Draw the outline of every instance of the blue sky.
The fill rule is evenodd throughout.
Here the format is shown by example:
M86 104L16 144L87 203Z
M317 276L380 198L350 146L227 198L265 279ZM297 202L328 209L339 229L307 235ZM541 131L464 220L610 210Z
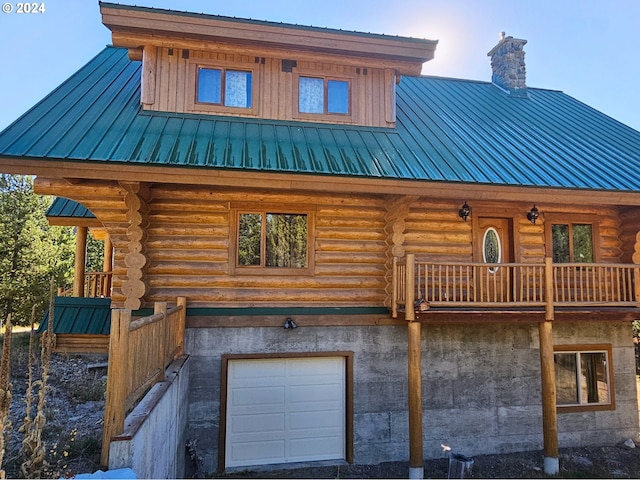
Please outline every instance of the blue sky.
M638 24L640 20L640 0L325 0L321 3L296 0L126 0L122 3L333 28L440 40L435 59L424 65L423 74L489 81L491 74L487 52L497 43L499 32L528 40L526 47L527 86L560 90L640 131L640 70ZM97 0L48 0L37 4L44 4L45 13L16 14L18 2L8 2L13 9L11 13L0 13L0 129L4 128L52 90L111 42L110 33L101 23Z

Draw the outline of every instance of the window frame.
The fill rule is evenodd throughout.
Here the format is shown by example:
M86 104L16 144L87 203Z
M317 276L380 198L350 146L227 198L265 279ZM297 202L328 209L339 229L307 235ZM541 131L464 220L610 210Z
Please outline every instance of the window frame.
M573 225L579 225L588 224L592 226L593 263L599 263L600 259L599 250L600 235L599 230L599 223L596 215L549 214L545 214L545 221L546 255L553 259L553 235L552 231L553 225L569 225L570 237L570 262L566 263L582 263L575 261L574 254L573 238L571 233Z
M554 359L556 353L573 353L577 354L592 353L604 353L606 356L607 386L608 384L609 401L606 403L569 404L567 405L558 405L556 399L556 411L559 413L566 413L592 411L607 411L616 409L613 359L612 344L581 344L579 345L554 345Z
M315 70L303 70L295 69L293 77L293 100L292 104L293 108L292 117L298 119L302 119L320 121L333 121L343 123L353 121L353 105L355 77L348 74L341 73L336 75L328 74ZM324 95L323 104L323 113L300 112L300 77L314 78L323 80ZM328 107L328 82L331 80L345 82L348 84L347 95L347 105L348 113L330 113L327 111Z
M315 266L314 262L315 256L314 248L315 242L315 219L314 212L310 209L302 209L298 207L283 205L274 205L266 204L257 206L240 204L232 207L231 214L229 260L229 271L231 275L263 275L308 276L313 275ZM265 266L243 266L238 264L238 256L240 216L242 214L263 214L262 236L261 240L264 242L265 231L264 226L264 220L267 214L298 215L307 215L307 266L303 268L271 267Z
M189 61L187 80L188 84L187 110L191 112L219 113L228 114L252 116L257 116L259 112L258 106L259 98L259 65L252 63L247 63L216 61L208 61L201 59L193 59ZM251 72L251 107L247 107L227 106L222 103L218 104L198 101L199 77L199 69L221 70L221 99L224 103L224 90L226 71Z

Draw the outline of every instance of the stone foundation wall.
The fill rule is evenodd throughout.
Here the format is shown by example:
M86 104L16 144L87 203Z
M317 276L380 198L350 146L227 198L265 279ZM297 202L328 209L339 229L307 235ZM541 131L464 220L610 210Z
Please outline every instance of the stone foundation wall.
M542 449L542 430L538 336L536 325L451 325L447 326L422 326L422 351L425 459L442 457L442 443L451 446L454 452L473 455ZM222 354L238 354L352 351L354 360L353 390L354 424L354 461L359 464L374 464L385 461L405 461L409 457L407 397L407 328L401 326L306 327L290 330L275 328L193 328L186 331L186 352L191 356L189 410L186 440L196 439L207 471L212 472L217 469ZM637 438L638 415L633 341L629 324L589 322L575 325L557 323L554 327L555 344L612 343L614 364L616 411L559 414L560 447L591 444L611 444L627 438Z

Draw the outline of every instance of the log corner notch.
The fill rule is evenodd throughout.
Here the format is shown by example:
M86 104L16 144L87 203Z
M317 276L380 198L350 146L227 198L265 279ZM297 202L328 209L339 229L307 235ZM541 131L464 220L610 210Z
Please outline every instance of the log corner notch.
M137 182L120 182L120 186L125 190L124 199L127 209L126 218L129 224L127 231L128 245L124 260L126 268L126 279L122 285L122 291L125 297L124 308L134 310L138 310L144 306L144 297L148 292L149 288L144 280L145 270L149 262L145 254L145 243L149 221L148 216L149 207L147 203L150 197L150 192L148 184Z

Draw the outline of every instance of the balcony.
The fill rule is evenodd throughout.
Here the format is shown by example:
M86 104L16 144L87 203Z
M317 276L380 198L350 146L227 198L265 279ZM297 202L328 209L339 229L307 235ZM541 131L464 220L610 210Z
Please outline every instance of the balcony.
M525 263L491 264L483 263L431 262L417 261L413 254L401 259L394 259L393 276L392 317L396 318L404 316L408 319L406 304L413 305L412 312L419 318L433 311L440 312L458 310L484 312L491 310L497 313L507 309L513 312L539 314L559 309L569 310L596 311L615 308L630 311L640 306L640 293L635 285L640 285L640 265L589 263L568 263L554 264L550 258L539 264Z
M112 272L90 272L84 274L84 282L72 288L64 290L60 289L58 292L58 296L70 296L94 298L107 298L111 296Z

